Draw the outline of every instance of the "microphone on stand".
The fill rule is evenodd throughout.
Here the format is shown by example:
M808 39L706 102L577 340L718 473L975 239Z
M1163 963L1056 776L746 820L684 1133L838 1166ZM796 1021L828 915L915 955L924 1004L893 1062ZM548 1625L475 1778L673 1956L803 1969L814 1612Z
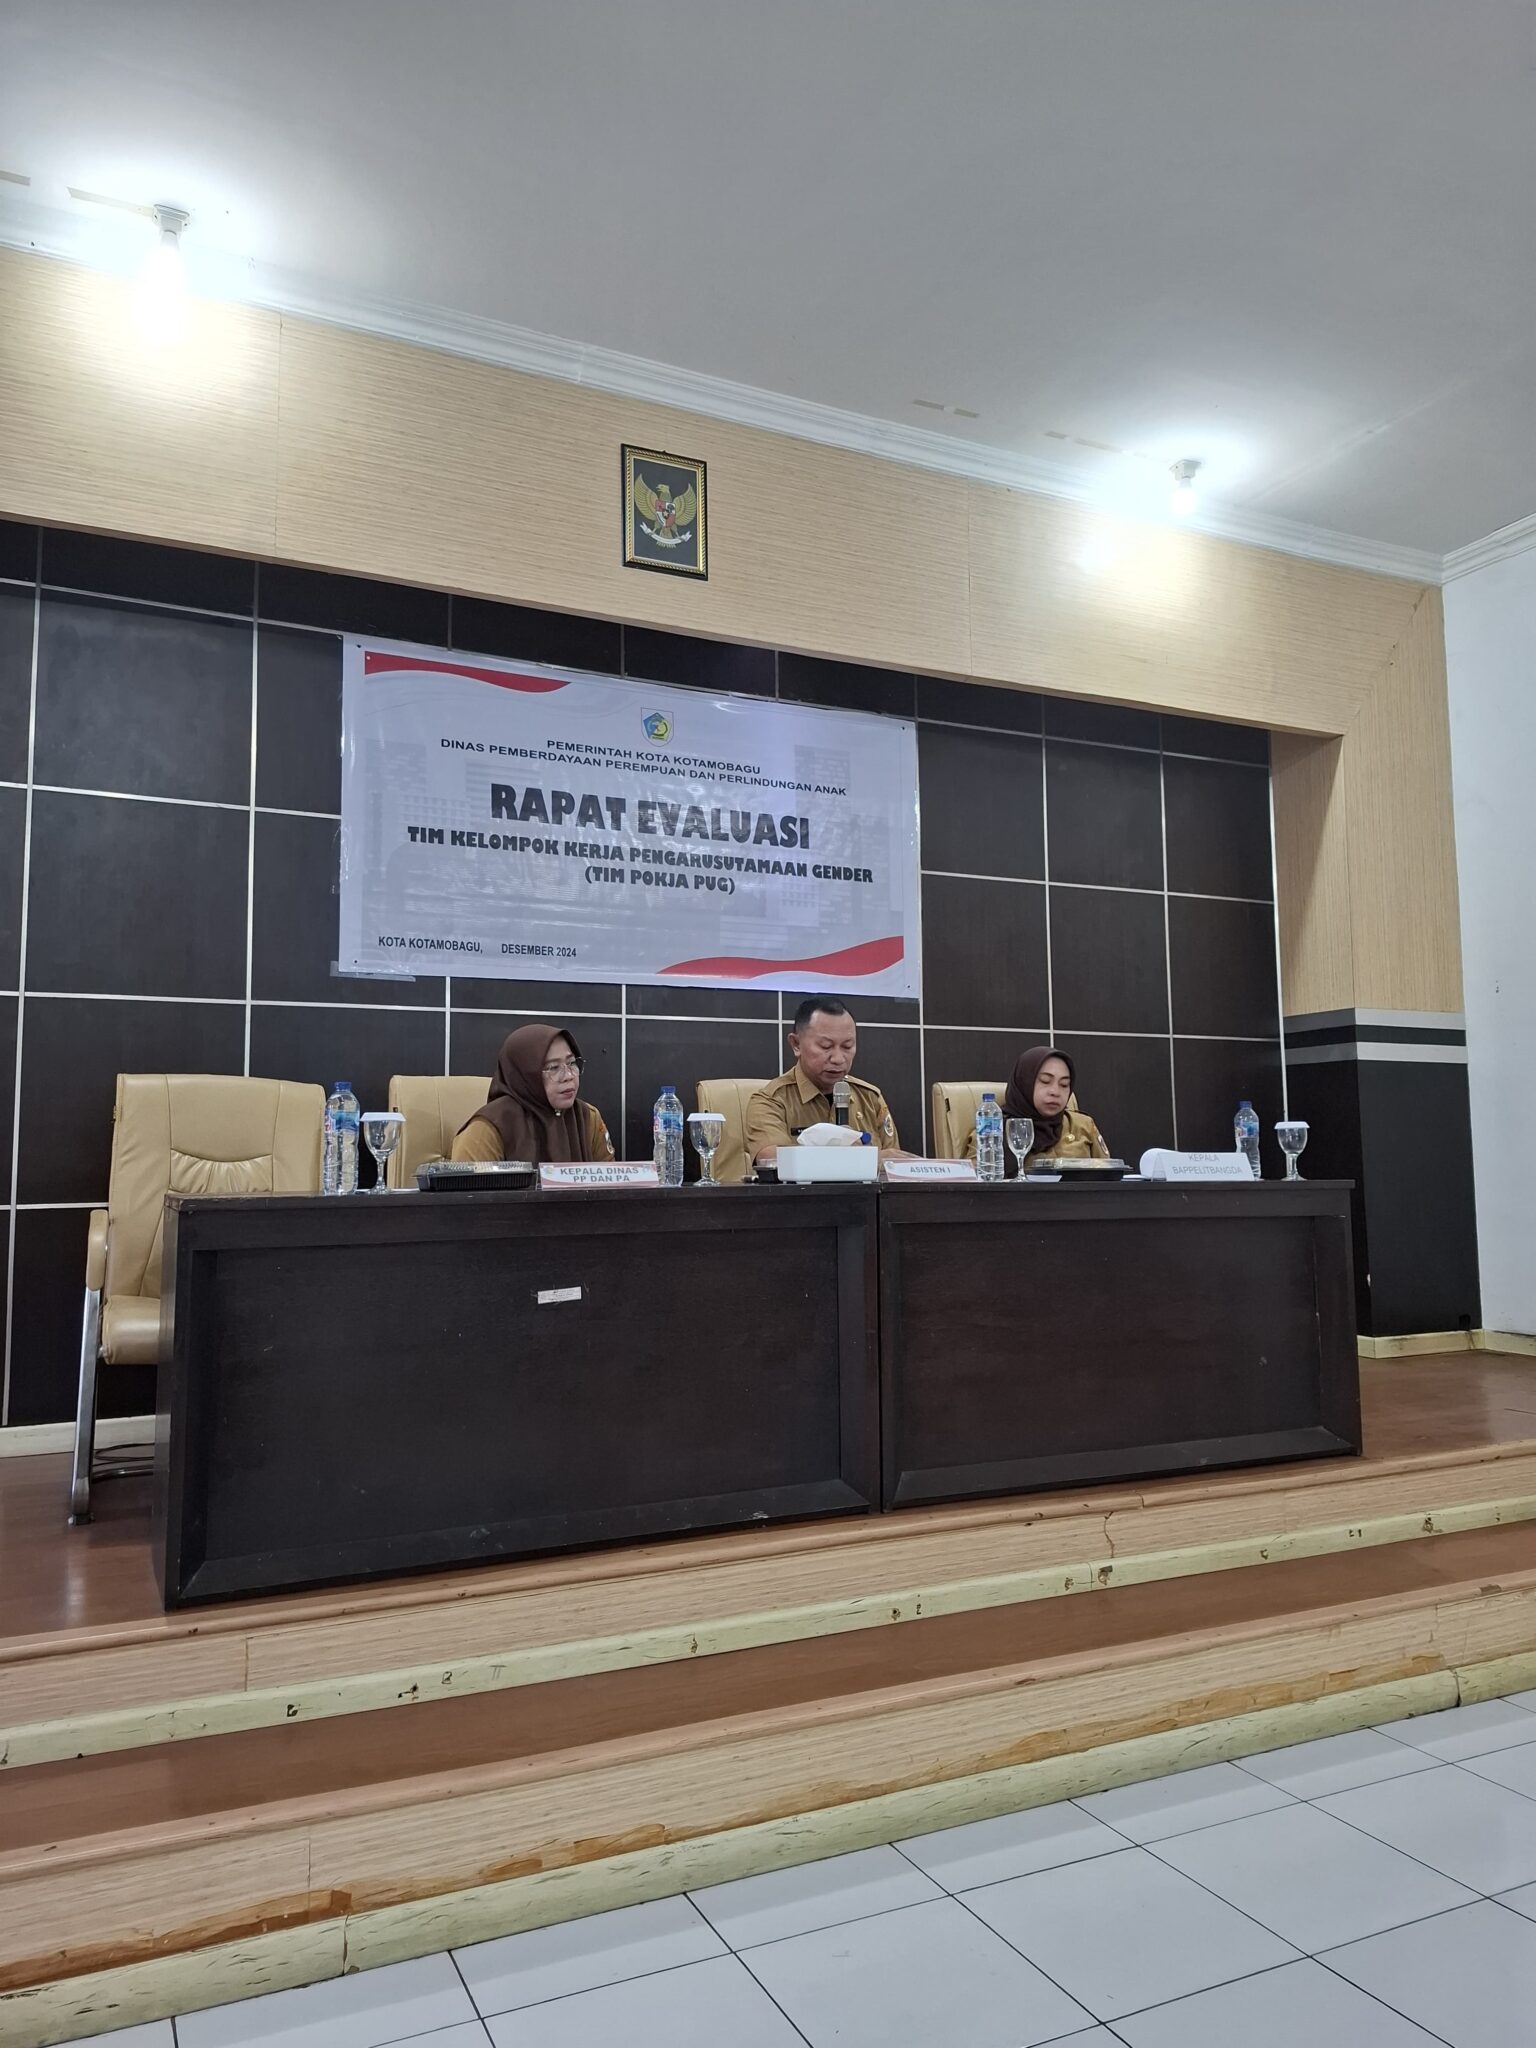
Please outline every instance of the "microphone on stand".
M850 1087L847 1078L839 1078L834 1084L832 1095L834 1123L839 1126L848 1127L851 1096Z

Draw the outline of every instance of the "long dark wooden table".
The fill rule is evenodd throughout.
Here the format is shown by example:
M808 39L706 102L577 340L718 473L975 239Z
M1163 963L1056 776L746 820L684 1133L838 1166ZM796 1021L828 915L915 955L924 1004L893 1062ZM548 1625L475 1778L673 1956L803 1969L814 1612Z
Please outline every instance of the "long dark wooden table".
M1236 1187L850 1186L215 1199L173 1196L167 1204L156 1466L156 1553L166 1605L746 1523L893 1507L1059 1485L1360 1449L1347 1184Z
M880 1234L883 1504L899 1506L1113 1479L1351 1452L1361 1447L1348 1183L1138 1184L1093 1188L1013 1183L898 1187L882 1190Z
M868 1188L824 1188L779 1199L755 1188L222 1199L172 1197L167 1205L156 1455L156 1548L166 1604L694 1530L876 1507L879 1491L875 1210Z

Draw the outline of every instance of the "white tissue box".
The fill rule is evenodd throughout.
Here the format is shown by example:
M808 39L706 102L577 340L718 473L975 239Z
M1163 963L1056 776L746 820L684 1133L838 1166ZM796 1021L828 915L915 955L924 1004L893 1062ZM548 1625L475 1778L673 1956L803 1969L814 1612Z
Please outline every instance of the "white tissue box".
M780 1183L876 1183L879 1171L879 1150L873 1144L844 1147L817 1146L813 1147L787 1146L778 1148L776 1158Z

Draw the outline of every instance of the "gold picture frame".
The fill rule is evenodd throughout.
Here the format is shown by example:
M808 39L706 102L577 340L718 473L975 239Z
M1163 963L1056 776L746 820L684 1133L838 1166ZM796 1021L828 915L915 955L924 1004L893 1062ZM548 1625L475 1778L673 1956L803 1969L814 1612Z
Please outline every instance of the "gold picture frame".
M624 565L708 580L706 466L703 461L623 443L621 453Z

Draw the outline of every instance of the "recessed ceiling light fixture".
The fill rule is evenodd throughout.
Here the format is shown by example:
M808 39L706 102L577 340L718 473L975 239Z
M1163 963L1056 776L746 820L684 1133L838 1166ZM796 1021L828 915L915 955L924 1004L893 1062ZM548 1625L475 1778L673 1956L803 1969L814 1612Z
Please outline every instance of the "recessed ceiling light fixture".
M165 344L179 338L185 318L186 279L181 237L191 218L185 209L166 204L156 204L152 210L157 232L155 245L146 253L140 272L137 306L139 325L147 340Z
M1202 466L1200 459L1184 458L1170 464L1170 473L1173 479L1173 489L1170 496L1170 510L1175 517L1189 518L1197 508L1198 496L1195 480Z

